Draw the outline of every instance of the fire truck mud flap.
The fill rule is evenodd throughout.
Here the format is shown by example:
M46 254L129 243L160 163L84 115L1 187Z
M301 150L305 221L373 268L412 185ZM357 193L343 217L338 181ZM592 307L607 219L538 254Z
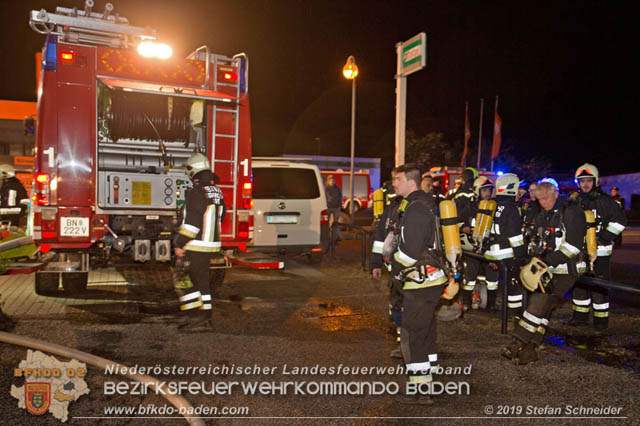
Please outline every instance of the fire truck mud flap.
M64 292L69 295L75 295L85 292L88 280L89 262L89 257L88 253L78 252L76 253L54 253L52 257L46 264L46 266L36 272L35 277L35 293L42 295L55 295L59 290L61 285Z

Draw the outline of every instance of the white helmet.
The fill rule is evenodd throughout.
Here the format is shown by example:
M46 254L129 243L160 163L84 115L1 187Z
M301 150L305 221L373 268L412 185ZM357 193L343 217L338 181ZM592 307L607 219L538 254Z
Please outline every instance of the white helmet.
M489 179L485 177L481 176L482 177L479 177L474 180L473 187L476 197L480 197L480 193L481 189L485 188L489 188L493 189L494 187L494 183Z
M506 173L499 177L496 181L496 195L512 196L516 196L517 194L520 181L517 175L512 173Z
M199 172L205 170L210 170L210 164L208 159L202 153L196 153L187 160L186 165L186 172L187 176L191 179Z
M0 166L0 178L4 179L12 177L15 177L15 170L13 166L7 164L3 164L1 165Z
M594 185L597 186L599 185L599 171L595 165L588 163L586 163L577 168L575 175L576 184L579 179L586 178L594 178Z

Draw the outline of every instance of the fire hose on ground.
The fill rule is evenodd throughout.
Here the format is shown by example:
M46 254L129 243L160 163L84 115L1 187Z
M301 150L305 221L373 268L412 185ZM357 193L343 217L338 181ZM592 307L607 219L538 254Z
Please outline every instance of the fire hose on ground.
M100 369L105 370L110 366L116 370L113 371L128 371L129 369L124 365L84 352L52 343L46 342L28 337L5 332L0 332L0 341L11 344L25 347L46 352L60 356L75 359ZM182 413L186 413L193 412L193 408L189 402L183 397L179 395L170 395L162 393L167 400ZM152 386L154 390L161 384L159 380L144 374L126 374L127 378ZM204 426L205 424L203 420L199 418L188 417L185 414L185 419L191 426Z

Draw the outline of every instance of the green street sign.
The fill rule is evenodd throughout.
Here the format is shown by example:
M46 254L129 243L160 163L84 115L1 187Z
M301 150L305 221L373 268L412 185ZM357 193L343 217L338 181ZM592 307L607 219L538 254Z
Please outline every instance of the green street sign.
M401 48L401 52L402 56L401 61L402 66L401 69L401 75L406 76L412 73L420 70L426 66L426 59L427 55L426 44L427 39L426 34L423 32L402 43Z

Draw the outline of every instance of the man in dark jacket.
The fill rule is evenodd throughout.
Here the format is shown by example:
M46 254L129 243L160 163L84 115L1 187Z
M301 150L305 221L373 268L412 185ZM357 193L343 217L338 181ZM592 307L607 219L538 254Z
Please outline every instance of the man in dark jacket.
M214 183L217 177L211 172L209 160L203 155L198 153L193 155L187 162L187 174L193 183L193 187L188 191L186 196L184 217L176 238L174 252L178 258L186 257L188 277L193 285L184 287L179 298L181 303L180 310L192 313L187 318L184 326L189 327L201 325L212 327L211 318L212 300L209 282L209 269L212 256L221 249L220 234L220 226L225 214L225 207L221 190Z
M436 248L436 220L433 212L432 199L419 189L421 178L420 172L416 167L405 165L397 168L394 178L394 187L397 194L403 196L404 213L400 221L400 229L398 247L395 253L392 274L403 281L403 314L401 330L401 345L408 375L407 386L423 384L432 382L432 376L438 364L438 358L436 344L436 329L435 310L449 277L439 266L419 263L425 250ZM407 392L397 395L397 402L408 404L431 404L430 396L419 393L412 394Z
M335 177L332 175L327 176L327 185L325 188L325 194L327 202L328 216L329 224L331 225L335 222L339 221L343 197L341 188L336 185ZM331 236L334 245L338 237L337 227L332 227L333 234Z
M2 180L2 186L0 189L0 217L2 221L9 221L12 226L20 226L20 218L25 214L29 200L27 193L23 185L15 176L15 171L13 167L9 165L0 165L0 177Z
M578 168L575 176L578 182L579 188L576 199L584 210L592 210L596 218L597 250L597 258L593 265L592 271L597 277L607 280L611 280L611 268L610 261L612 253L614 239L621 234L627 223L625 214L612 197L602 191L599 186L599 172L594 165L586 163ZM572 325L586 325L589 319L590 307L593 307L593 318L594 329L601 330L608 328L609 310L609 302L608 291L604 288L575 285L573 292L573 312Z
M540 262L533 268L530 263L523 268L523 273L527 271L534 275L538 274L540 279L534 288L528 284L528 288L533 291L528 298L526 308L521 318L519 318L513 333L514 339L511 344L503 348L502 355L522 366L538 359L536 348L542 343L551 315L554 302L570 290L581 273L585 273L586 265L579 255L584 250L586 227L586 222L584 213L577 203L570 201L559 195L555 186L548 182L538 183L536 195L542 210L534 218L536 240L531 243L536 249L531 254Z

